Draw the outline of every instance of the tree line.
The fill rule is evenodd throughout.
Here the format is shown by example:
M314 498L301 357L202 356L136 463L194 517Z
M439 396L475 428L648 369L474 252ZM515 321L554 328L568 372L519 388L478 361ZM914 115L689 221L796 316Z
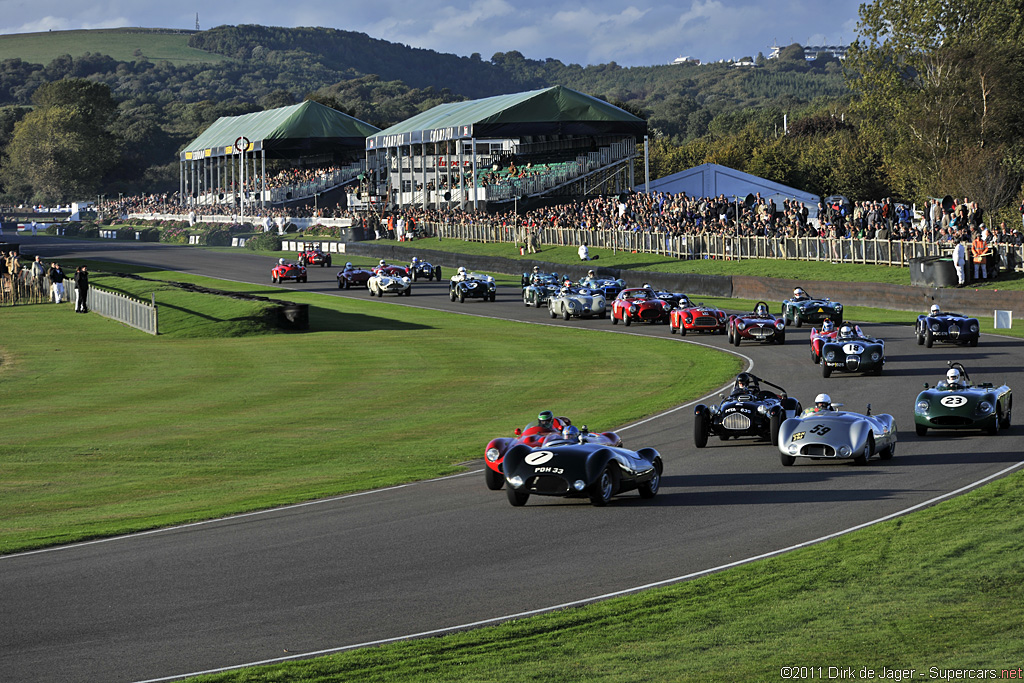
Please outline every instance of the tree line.
M490 59L435 53L337 29L225 26L190 35L190 46L229 57L220 63L178 65L141 59L127 63L100 54L64 55L43 66L11 58L0 63L0 190L8 201L52 201L101 193L166 191L177 188L177 152L218 118L264 110L312 99L383 128L440 104L561 84L605 99L649 121L652 175L657 178L702 163L720 163L821 195L842 194L855 199L891 196L910 201L951 193L968 195L994 209L1016 200L1024 167L1023 123L1012 98L1024 73L1015 2L967 0L955 9L939 0L877 0L862 7L859 38L845 64L825 54L808 62L800 45L787 46L777 59L753 58L756 68L726 64L623 67L613 63L583 67L554 60L532 60L515 51L494 54Z

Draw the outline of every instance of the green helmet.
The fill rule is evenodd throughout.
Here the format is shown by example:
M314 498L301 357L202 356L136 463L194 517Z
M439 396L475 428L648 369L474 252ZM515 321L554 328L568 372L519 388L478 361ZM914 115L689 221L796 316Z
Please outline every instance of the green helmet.
M552 412L550 410L546 410L540 412L538 416L538 421L542 426L549 427L552 425L554 417Z

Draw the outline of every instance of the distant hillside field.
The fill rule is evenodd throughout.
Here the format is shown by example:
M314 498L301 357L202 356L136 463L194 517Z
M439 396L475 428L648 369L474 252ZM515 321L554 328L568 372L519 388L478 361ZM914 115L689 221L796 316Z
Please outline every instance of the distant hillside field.
M0 61L17 58L29 63L46 65L61 55L76 57L89 53L108 55L116 60L130 62L144 57L151 62L168 61L178 66L203 63L219 63L227 61L227 57L189 47L188 42L193 31L171 32L165 29L132 28L55 31L35 33L0 35Z

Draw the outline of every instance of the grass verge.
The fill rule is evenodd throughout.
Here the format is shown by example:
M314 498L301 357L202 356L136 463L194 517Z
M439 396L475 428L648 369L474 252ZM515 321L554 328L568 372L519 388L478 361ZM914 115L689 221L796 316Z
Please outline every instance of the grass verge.
M604 335L596 345L593 331L523 324L396 306L370 300L348 299L159 272L148 275L310 304L310 332L236 336L250 316L249 304L157 288L157 301L168 332L155 338L95 315L74 315L71 304L24 305L3 310L5 335L0 345L0 418L0 553L186 522L446 474L461 469L459 463L480 458L487 440L528 422L539 409L547 408L605 430L712 391L740 368L739 358L665 338ZM154 284L118 280L96 273L95 283L151 289ZM450 420L452 406L464 406L459 420Z

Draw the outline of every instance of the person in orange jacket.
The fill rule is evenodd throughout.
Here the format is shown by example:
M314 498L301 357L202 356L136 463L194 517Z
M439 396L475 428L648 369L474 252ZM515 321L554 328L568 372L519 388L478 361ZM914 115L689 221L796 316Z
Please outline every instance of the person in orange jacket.
M986 254L988 250L988 245L980 233L976 233L971 247L974 267L974 279L979 280L979 269L981 273L980 279L987 279L987 273Z

